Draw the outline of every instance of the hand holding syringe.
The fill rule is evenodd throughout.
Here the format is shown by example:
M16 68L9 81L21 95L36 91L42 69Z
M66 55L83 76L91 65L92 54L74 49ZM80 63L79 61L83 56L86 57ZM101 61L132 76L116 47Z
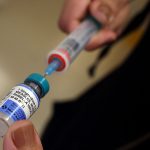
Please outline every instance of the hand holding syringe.
M27 78L22 84L19 84L13 88L12 89L3 99L1 104L0 105L0 137L4 136L8 129L10 125L19 120L29 119L38 108L40 104L40 99L42 98L48 93L49 89L49 84L46 78L44 78L48 75L50 75L55 71L62 71L66 70L73 61L84 48L90 39L97 31L101 26L100 25L96 20L91 17L88 17L78 28L67 37L66 37L64 41L57 46L56 50L53 50L48 56L48 64L49 64L46 70L44 75L41 75L37 73L32 74L29 76Z

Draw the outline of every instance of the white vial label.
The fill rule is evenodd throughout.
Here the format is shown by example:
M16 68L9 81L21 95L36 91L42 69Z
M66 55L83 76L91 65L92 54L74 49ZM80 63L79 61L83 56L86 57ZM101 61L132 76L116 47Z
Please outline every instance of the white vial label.
M13 88L12 89L6 97L5 97L0 105L0 112L4 113L5 114L15 121L20 120L28 119L34 112L38 109L40 101L38 97L34 91L33 89L26 85L22 84L19 85Z

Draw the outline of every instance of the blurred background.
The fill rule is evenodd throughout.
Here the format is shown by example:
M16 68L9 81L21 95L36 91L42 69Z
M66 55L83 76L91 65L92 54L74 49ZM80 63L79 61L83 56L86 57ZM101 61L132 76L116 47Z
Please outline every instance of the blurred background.
M49 51L55 48L56 46L66 35L60 31L57 25L57 21L63 4L63 0L55 1L57 0L0 0L0 98L2 99L13 86L24 81L25 78L30 74L34 72L42 73L47 64L46 63L46 57ZM53 104L55 100L59 101L59 99L65 99L65 100L79 96L81 93L90 88L90 86L95 84L97 80L101 80L102 79L115 69L121 65L132 52L132 49L140 39L145 29L144 22L143 25L131 34L126 36L123 40L121 40L117 43L109 53L106 58L101 60L101 64L99 65L93 78L90 77L87 71L94 62L98 54L102 50L95 51L91 53L83 52L72 65L68 71L60 74L56 74L52 76L48 79L51 85L51 91L42 99L40 107L37 112L33 115L31 119L40 136L46 124L48 119L53 115ZM139 11L142 9L148 0L137 0L132 3L132 12L129 17L129 20ZM1 145L0 149L2 149Z

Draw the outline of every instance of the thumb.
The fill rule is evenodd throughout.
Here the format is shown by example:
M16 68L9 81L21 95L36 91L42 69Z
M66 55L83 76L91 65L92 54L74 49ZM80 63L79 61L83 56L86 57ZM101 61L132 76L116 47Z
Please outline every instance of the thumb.
M19 121L15 123L9 128L9 129L7 133L4 138L3 146L3 150L43 150L40 140L40 139L35 130L31 122L29 121Z

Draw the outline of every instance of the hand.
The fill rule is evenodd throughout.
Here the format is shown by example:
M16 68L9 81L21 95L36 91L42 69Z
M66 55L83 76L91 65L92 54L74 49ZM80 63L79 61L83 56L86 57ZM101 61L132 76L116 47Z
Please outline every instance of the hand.
M96 20L104 24L104 28L95 35L89 42L86 48L88 50L92 50L104 45L115 40L121 32L125 26L125 24L127 21L127 17L129 10L129 4L128 0L65 0L64 6L59 20L59 27L64 31L68 33L72 31L77 27L87 14L89 12Z
M15 123L9 128L9 129L5 137L4 136L3 150L43 150L40 140L40 139L33 126L31 122L29 121L19 121Z

